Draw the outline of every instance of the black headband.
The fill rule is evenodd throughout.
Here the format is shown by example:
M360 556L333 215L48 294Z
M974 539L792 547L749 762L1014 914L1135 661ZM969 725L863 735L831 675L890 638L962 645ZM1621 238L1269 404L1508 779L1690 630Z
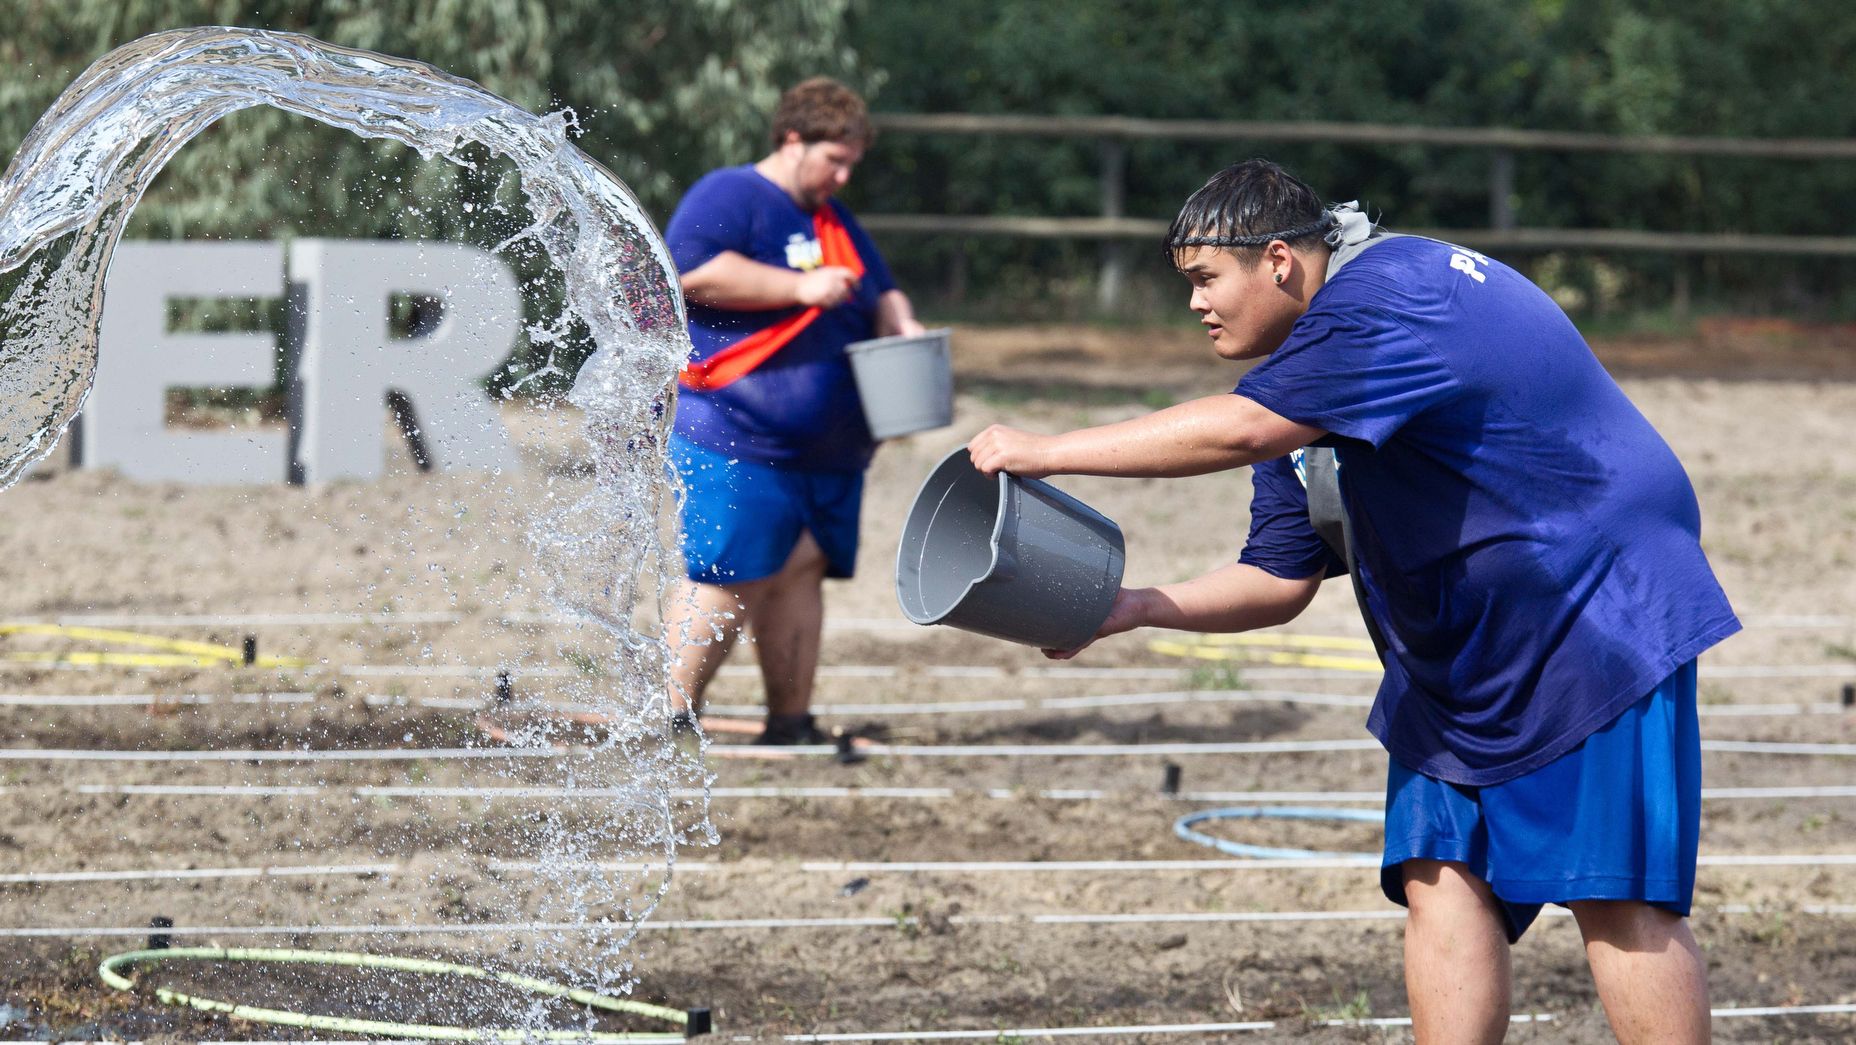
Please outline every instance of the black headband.
M1176 249L1190 247L1216 247L1229 248L1260 247L1277 240L1288 242L1325 231L1338 220L1332 212L1324 212L1321 217L1307 224L1279 232L1260 234L1213 236L1199 235L1187 236L1171 242L1169 246Z

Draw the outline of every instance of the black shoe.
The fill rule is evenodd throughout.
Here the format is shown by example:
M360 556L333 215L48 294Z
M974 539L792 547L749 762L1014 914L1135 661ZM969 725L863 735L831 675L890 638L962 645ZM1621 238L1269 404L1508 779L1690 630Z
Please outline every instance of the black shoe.
M686 710L672 715L669 722L671 736L677 739L696 736L699 732L697 723L693 715Z
M751 742L756 745L771 746L822 745L832 743L832 737L817 726L813 714L797 715L768 715L763 731Z

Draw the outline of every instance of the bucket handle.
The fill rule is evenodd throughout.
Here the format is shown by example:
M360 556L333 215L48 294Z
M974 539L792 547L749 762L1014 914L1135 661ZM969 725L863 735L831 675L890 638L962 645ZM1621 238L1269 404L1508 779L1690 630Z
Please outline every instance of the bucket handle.
M1019 563L1009 550L1014 545L1016 512L1021 492L1010 476L1002 472L996 476L999 492L998 505L991 540L992 564L982 579L991 580L1016 580Z

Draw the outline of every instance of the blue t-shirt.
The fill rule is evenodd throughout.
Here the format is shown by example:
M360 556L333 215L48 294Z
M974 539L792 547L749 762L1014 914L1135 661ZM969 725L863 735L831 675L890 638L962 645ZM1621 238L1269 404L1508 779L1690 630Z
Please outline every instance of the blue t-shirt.
M1403 236L1374 245L1349 262L1317 293L1283 345L1244 377L1234 391L1290 420L1328 430L1355 542L1354 556L1369 612L1388 640L1385 675L1367 725L1399 762L1434 778L1476 787L1522 775L1569 751L1684 664L1740 627L1699 545L1699 505L1676 456L1599 364L1575 328L1550 298L1513 270L1476 253L1427 239ZM1308 577L1333 566L1307 519L1305 495L1287 458L1256 468L1252 536L1243 559L1282 577Z
M875 336L876 299L895 286L882 257L846 207L834 200L830 203L849 232L866 270L857 292L843 304L825 311L788 344L749 374L720 389L703 392L680 389L675 432L700 445L760 461L817 471L859 471L868 465L874 448L843 346ZM665 238L678 271L687 273L727 250L764 264L806 271L822 264L812 216L750 165L715 170L698 181L680 202L667 227ZM687 306L693 360L702 360L749 335L804 310L797 307L765 311L740 311L708 307L692 301Z

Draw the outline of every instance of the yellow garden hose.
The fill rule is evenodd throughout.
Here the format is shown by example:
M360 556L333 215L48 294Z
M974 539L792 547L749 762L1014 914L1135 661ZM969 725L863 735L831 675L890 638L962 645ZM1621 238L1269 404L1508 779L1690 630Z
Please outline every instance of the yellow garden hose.
M154 992L159 1001L262 1023L326 1031L445 1041L509 1041L669 1042L683 1040L690 1018L685 1011L607 996L537 978L434 960L344 952L295 949L194 947L138 950L114 955L101 962L98 972L105 984L119 990L134 990L135 982L116 971L121 967L137 963L170 960L280 962L356 968L371 968L491 980L542 996L565 999L602 1010L639 1015L679 1027L676 1032L595 1032L572 1030L539 1031L521 1028L476 1028L405 1023L293 1012L215 1000L157 987Z
M184 667L208 667L223 664L240 665L244 663L244 650L226 645L170 638L120 630L50 624L0 623L0 637L15 635L52 636L80 641L164 651L157 653L128 653L108 651L84 651L69 653L42 651L8 652L6 660L31 663L57 663L87 666ZM295 668L306 663L298 658L262 656L253 660L253 666L271 668Z
M1342 656L1339 652L1375 653L1369 639L1339 636L1243 634L1195 634L1182 639L1155 639L1148 643L1148 649L1163 654L1207 660L1377 673L1383 669L1376 656Z

